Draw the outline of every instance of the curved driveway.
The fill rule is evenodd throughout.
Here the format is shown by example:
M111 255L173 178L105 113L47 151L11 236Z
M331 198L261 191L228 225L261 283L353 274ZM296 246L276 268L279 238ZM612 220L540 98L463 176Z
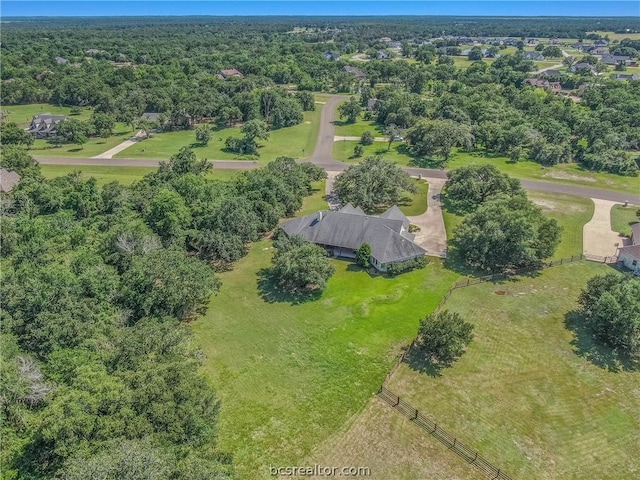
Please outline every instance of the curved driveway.
M343 95L331 95L322 109L320 128L316 145L312 156L307 160L331 172L340 172L346 170L350 165L333 159L332 152L334 144L335 127L333 123L335 116L335 111L339 103L350 97ZM640 205L640 180L638 194L630 194L594 188L523 179L519 181L525 189L553 193L559 193L623 203L627 201L635 205ZM123 166L156 167L163 160L147 159L132 159L120 158L116 159L47 157L35 157L40 164L70 165ZM212 160L214 168L225 169L239 169L244 170L259 167L258 161L232 161ZM415 168L404 168L413 176L420 176L424 178L447 179L446 171L442 170Z

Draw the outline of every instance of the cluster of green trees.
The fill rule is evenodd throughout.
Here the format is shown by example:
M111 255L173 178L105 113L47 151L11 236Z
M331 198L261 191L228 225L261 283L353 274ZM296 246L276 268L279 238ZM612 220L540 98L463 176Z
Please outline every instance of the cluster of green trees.
M217 449L215 439L218 403L207 379L198 373L200 356L184 323L203 311L211 295L221 287L215 271L226 267L245 253L246 245L277 225L279 217L293 214L311 190L310 184L326 174L312 165L281 157L263 169L251 171L225 182L205 178L211 164L197 159L187 147L131 187L114 182L99 188L94 179L84 179L78 172L46 181L33 160L21 147L2 147L2 167L18 171L24 178L2 202L12 204L12 216L3 216L1 238L3 280L0 287L3 303L0 335L3 355L0 371L0 418L3 441L0 465L6 478L166 478L187 479L232 478L230 458Z
M450 208L466 214L463 221L455 230L451 245L455 251L468 266L490 272L501 272L520 268L540 266L542 260L552 256L561 239L561 228L554 219L546 218L540 209L527 198L518 181L497 170L493 165L465 167L452 171L444 189L445 201Z
M420 65L411 67L394 64L385 81L393 81L394 86L375 89L368 87L362 88L361 105L367 105L368 99L377 98L373 113L367 113L383 130L391 125L406 131L407 148L418 165L442 165L447 161L453 149L459 147L467 151L479 151L506 156L513 162L528 159L548 166L560 163L579 162L588 168L633 176L638 175L640 127L640 85L636 82L598 81L597 85L586 79L587 87L581 94L583 100L579 102L522 84L534 66L520 54L502 56L490 65L482 61L474 63L465 71L446 66ZM377 68L374 61L366 66L370 71Z
M636 365L640 365L640 280L630 275L621 275L612 273L591 278L579 298L581 316L596 338L612 348L618 350L632 360Z

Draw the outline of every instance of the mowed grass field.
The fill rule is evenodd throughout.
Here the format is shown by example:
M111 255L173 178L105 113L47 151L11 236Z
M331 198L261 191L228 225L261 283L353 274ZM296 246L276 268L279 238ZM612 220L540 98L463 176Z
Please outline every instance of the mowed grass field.
M199 158L206 158L212 160L239 160L246 159L257 160L261 163L266 163L280 156L289 156L295 158L305 158L311 156L315 146L319 129L320 113L323 105L317 103L314 111L304 112L303 124L271 131L269 140L257 142L263 146L258 149L260 157L244 156L224 151L226 137L241 137L240 127L228 128L213 131L210 141L206 147L197 143L195 137L195 129L172 132L156 133L150 139L146 139L117 154L115 158L140 158L167 159L181 148L186 146L191 147Z
M637 478L640 473L640 372L609 370L594 363L599 358L606 364L610 359L610 352L604 348L596 348L590 336L580 329L576 333L567 326L567 322L574 328L575 321L569 313L575 309L577 296L590 277L613 271L609 266L583 261L544 270L539 276L521 278L499 284L488 283L456 290L445 307L458 312L474 325L474 339L467 352L452 368L443 370L441 377L433 377L403 364L391 380L388 387L487 458L513 478L532 479L609 479L613 480Z
M640 222L638 214L640 207L634 206L625 207L622 205L613 205L611 212L611 226L612 230L620 233L626 236L631 236L631 226L636 223Z
M64 115L81 120L86 120L90 118L92 111L90 108L83 108L79 115L70 115L71 108L44 103L35 103L37 104L15 105L0 105L0 110L6 111L6 121L17 123L17 125L25 128L29 126L34 115L38 114L49 113L55 115Z
M414 336L420 319L433 310L458 275L443 268L440 260L435 259L424 269L392 278L372 277L345 261L333 261L336 271L323 295L317 300L297 305L273 300L259 289L260 271L269 267L273 252L271 242L265 239L252 245L247 256L238 262L232 271L219 274L223 284L219 294L211 299L208 312L192 325L196 339L206 357L205 371L212 381L222 402L219 428L221 449L232 453L240 479L269 478L269 465L297 465L325 440L341 430L345 422L361 411L375 392L399 353L399 348Z

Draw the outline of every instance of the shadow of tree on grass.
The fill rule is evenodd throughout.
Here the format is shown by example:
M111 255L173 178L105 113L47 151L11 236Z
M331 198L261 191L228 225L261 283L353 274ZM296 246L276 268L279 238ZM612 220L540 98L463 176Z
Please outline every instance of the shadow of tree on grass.
M289 303L292 305L298 305L319 299L323 293L320 291L293 293L282 288L278 283L271 269L267 268L263 268L257 272L257 280L258 290L261 297L266 303Z
M420 347L414 347L410 349L404 360L412 370L421 373L423 373L435 378L442 376L442 370L451 366L451 364L437 363L427 358L419 348Z
M580 312L575 310L568 312L565 316L565 326L576 335L574 339L570 342L578 356L582 357L598 367L614 372L636 370L638 366L632 360L625 352L607 346L601 343L594 335Z

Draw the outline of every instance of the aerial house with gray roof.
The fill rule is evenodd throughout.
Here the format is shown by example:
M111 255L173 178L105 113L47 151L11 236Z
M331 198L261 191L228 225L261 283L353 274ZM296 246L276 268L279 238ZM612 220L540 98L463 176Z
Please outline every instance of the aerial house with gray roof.
M282 229L287 236L299 235L309 241L325 247L336 257L355 258L357 249L367 242L371 248L371 265L379 271L385 272L389 264L420 258L426 255L426 250L414 243L414 235L408 232L410 220L395 205L380 215L367 215L358 207L348 204L338 211L322 211L289 220L281 225Z

